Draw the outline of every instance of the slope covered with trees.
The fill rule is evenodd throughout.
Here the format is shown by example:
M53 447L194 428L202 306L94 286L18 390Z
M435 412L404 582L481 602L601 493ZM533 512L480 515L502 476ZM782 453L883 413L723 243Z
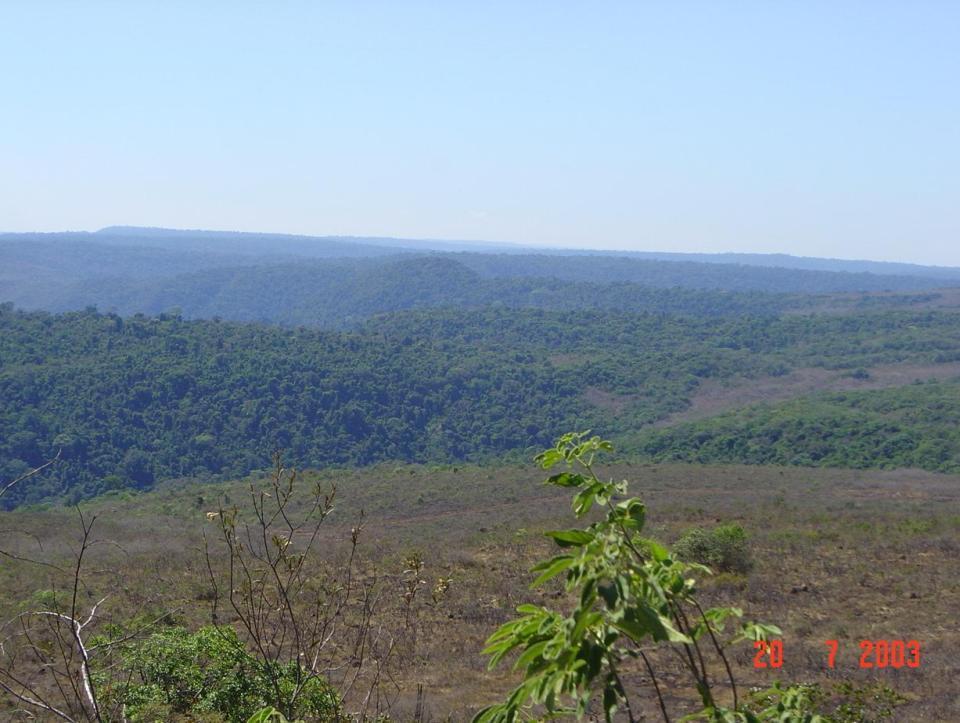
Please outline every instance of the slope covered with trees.
M482 275L494 277L551 276L567 281L626 282L657 288L684 288L779 292L812 294L893 290L915 290L957 285L960 281L960 272L950 276L940 275L879 274L862 271L790 268L780 267L775 262L765 266L750 264L718 263L690 260L679 254L671 259L608 255L567 255L546 257L539 254L457 254L459 260Z
M919 468L941 472L960 472L960 380L952 382L930 382L889 389L838 393L804 398L773 405L755 405L698 422L644 433L634 448L644 455L658 461L678 461L706 463L778 464L857 468Z
M98 279L72 285L60 291L51 305L58 312L94 306L126 315L137 313L157 314L176 309L188 318L211 318L340 329L352 328L372 316L408 309L446 307L466 309L495 305L517 308L538 308L561 310L593 308L637 312L646 311L706 315L773 314L800 300L767 292L729 292L682 288L660 289L628 282L565 281L548 277L485 278L459 261L443 255L398 260L312 261L265 266L216 268L154 280L134 279Z
M576 424L627 440L652 422L685 407L703 380L783 374L795 365L846 369L905 361L931 363L960 360L960 314L903 311L842 316L732 317L715 319L668 315L497 309L416 311L377 317L355 332L327 332L212 321L187 321L171 315L126 318L89 311L57 315L17 312L7 305L0 312L0 478L11 478L62 449L64 460L49 475L4 497L8 505L68 492L77 497L126 486L147 486L162 478L244 473L261 466L275 447L285 448L294 463L310 466L366 464L384 460L441 461L475 459L541 445Z
M150 485L155 478L214 473L242 473L262 466L273 448L286 448L302 465L361 464L383 459L455 459L514 446L518 427L526 433L521 443L544 439L586 405L575 402L579 390L547 363L518 353L502 359L483 347L465 355L455 348L435 348L418 341L395 345L376 334L345 335L209 322L186 322L172 317L127 319L84 312L58 316L16 314L7 310L2 313L0 396L4 401L0 424L3 477L11 477L62 447L64 460L53 475L4 499L36 499L70 486L87 495L113 487Z

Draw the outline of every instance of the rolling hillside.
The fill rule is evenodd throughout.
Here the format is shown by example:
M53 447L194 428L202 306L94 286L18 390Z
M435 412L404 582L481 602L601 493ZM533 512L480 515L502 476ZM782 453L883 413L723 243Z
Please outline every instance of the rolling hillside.
M960 359L960 313L894 311L853 315L703 317L587 311L560 312L490 308L473 311L421 310L376 317L354 332L332 332L213 321L188 321L174 315L124 317L87 311L55 315L19 312L6 305L0 314L0 478L11 478L62 449L64 460L50 475L3 498L7 505L68 493L73 499L123 487L146 487L163 478L247 473L263 466L274 448L284 448L298 465L363 465L385 460L449 462L520 453L546 444L565 429L587 427L628 442L650 424L689 407L701 384L719 381L768 380L811 365L846 373L879 365L951 364ZM877 427L877 445L900 433L892 426ZM663 449L643 448L647 455L660 456L672 447L666 441ZM891 463L920 464L911 457L891 457ZM735 453L727 461L754 461ZM796 456L805 452L795 439ZM882 464L878 456L864 463Z
M412 241L389 239L351 239L117 227L95 233L0 234L0 302L9 301L22 308L61 312L93 307L122 314L177 312L189 318L213 318L342 329L353 327L371 316L414 308L478 308L496 303L514 308L589 309L707 315L774 313L858 304L857 298L823 299L822 295L870 295L861 301L882 305L931 302L942 294L941 287L960 284L960 271L935 267L753 256L733 264L728 256L551 252L483 244Z

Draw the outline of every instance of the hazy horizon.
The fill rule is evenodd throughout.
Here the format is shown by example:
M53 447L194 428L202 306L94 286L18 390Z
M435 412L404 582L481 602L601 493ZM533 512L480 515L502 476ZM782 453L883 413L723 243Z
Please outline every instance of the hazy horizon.
M554 3L468 5L305 3L142 3L127 5L96 1L82 4L11 2L0 8L0 59L10 71L0 83L0 96L9 110L0 117L0 229L9 232L48 232L122 225L311 235L481 241L539 247L687 253L778 253L796 256L960 266L960 99L951 90L960 69L960 48L953 38L960 6L933 3L679 4L664 6L606 3L588 8Z
M400 243L405 241L438 244L490 246L493 252L497 246L518 249L572 251L592 251L610 253L629 253L709 255L784 256L800 259L819 259L846 262L870 262L910 264L929 267L960 268L960 264L918 262L899 259L882 259L869 257L821 256L775 251L681 251L663 248L616 248L600 246L555 245L477 238L448 238L383 235L303 233L280 230L219 228L181 228L169 226L147 226L132 224L109 224L98 228L80 229L55 229L40 231L0 229L0 237L12 235L77 234L95 235L101 232L117 228L144 231L163 231L188 234L192 233L243 234L299 237L309 239L341 239L362 244L385 240Z

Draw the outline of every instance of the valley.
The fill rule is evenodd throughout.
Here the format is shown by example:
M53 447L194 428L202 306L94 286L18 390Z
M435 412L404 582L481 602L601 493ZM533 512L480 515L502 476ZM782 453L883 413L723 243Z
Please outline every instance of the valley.
M197 237L144 234L135 244L123 229L109 241L88 237L67 264L44 261L52 240L28 253L40 282L25 297L17 284L5 286L7 297L45 310L0 305L0 480L8 482L55 458L51 466L5 490L0 501L0 615L12 622L43 605L96 605L97 640L109 641L98 672L106 699L125 694L108 671L127 669L147 645L200 645L204 631L230 629L258 639L215 581L231 560L218 539L234 524L256 527L258 503L285 500L293 517L324 509L316 538L299 533L249 545L249 551L310 547L301 574L342 606L332 619L363 640L364 656L350 651L347 632L331 637L324 677L347 710L388 709L395 720L466 720L521 680L509 667L486 670L484 641L524 603L569 607L574 601L555 580L531 590L529 569L551 550L543 532L570 524L569 494L544 485L532 457L566 431L589 429L614 443L602 473L626 481L647 507L649 538L679 549L717 531L739 529L739 561L700 576L704 604L741 606L746 617L777 624L785 651L782 668L761 670L749 642L730 643L729 662L743 692L782 681L803 687L832 721L949 719L956 714L954 650L960 641L951 616L960 601L960 317L949 269L896 266L865 271L799 259L806 269L663 258L529 254L520 249L443 250L331 240L313 256L290 261L309 241L277 236L278 253L268 254L259 236ZM923 663L914 668L861 669L857 652L863 640L920 640ZM664 703L679 714L699 711L674 658L651 648ZM288 493L270 484L270 456L279 451L286 466L303 471ZM120 280L93 274L100 252L124 273ZM20 683L49 696L49 682L17 667ZM638 691L650 685L641 668L627 667L624 682ZM150 698L160 720L186 706ZM827 639L841 647L833 668L824 659ZM655 715L650 698L641 695L643 715ZM260 589L262 577L235 591Z
M960 95L960 3L680 3L34 2L0 2L0 160L0 723L960 723Z

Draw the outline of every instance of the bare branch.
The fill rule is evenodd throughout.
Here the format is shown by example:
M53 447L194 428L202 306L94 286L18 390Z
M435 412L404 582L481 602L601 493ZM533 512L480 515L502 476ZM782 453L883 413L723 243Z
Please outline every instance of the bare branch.
M2 680L0 680L0 687L12 696L21 702L26 704L49 712L61 719L72 723L76 723L76 720L57 708L41 700L19 692L15 690ZM25 690L30 690L24 685L18 681L16 682Z
M1 497L14 486L39 473L59 460L61 455L62 449L58 449L56 455L51 459L42 465L27 472L18 477L1 488L0 489L0 497Z

